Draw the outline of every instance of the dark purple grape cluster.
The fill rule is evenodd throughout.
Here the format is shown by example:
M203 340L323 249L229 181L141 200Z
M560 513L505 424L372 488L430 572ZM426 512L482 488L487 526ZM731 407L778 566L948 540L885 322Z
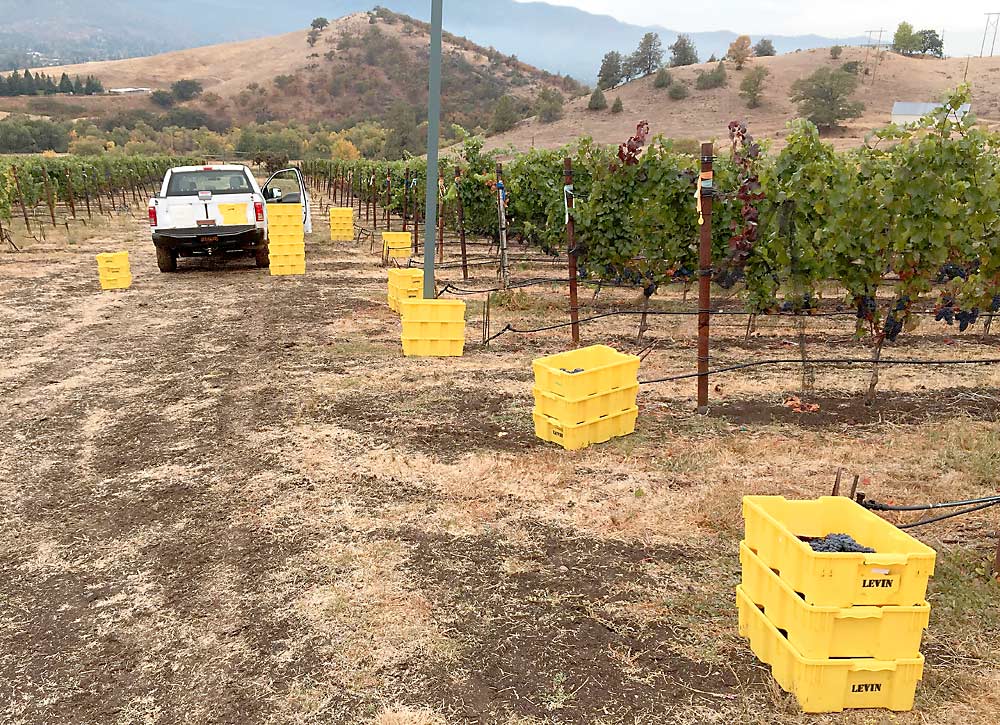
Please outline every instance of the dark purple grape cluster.
M816 553L875 553L874 549L863 546L857 542L854 538L849 535L841 533L830 533L826 537L807 540L810 546Z
M858 299L857 318L861 320L869 319L875 315L877 311L877 302L875 298L871 296L865 296Z
M934 319L939 322L943 321L950 325L954 325L955 313L955 304L954 297L950 296L945 296L943 299L941 304L938 308Z
M979 316L979 308L974 308L968 311L959 311L955 316L959 323L959 328L960 332L965 332L970 326L975 324Z
M790 313L807 312L818 309L820 303L814 297L812 293L807 292L801 298L784 301L780 309L782 313Z
M887 340L891 342L895 342L904 329L904 325L903 321L898 319L895 312L892 312L886 319L883 326L883 331Z

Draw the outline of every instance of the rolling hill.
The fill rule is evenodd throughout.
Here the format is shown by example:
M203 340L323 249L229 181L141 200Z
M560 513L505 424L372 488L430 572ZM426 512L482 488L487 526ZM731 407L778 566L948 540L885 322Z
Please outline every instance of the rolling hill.
M586 97L567 104L564 119L547 125L532 117L508 132L488 139L490 148L558 147L577 137L587 135L602 143L621 143L631 135L639 118L650 121L653 133L686 140L726 139L728 122L735 119L746 119L757 138L770 138L780 146L788 122L799 114L789 99L791 84L822 66L836 66L852 60L864 62L867 53L865 48L845 48L842 57L836 62L824 48L772 57L753 59L747 68L760 64L770 71L761 107L750 110L738 92L743 73L729 68L727 87L704 91L695 90L693 82L697 73L712 68L708 63L670 70L675 82L686 82L692 91L687 99L671 101L666 90L654 88L653 77L634 81L606 93L609 104L620 96L626 109L620 114L588 110ZM885 52L874 81L864 75L856 97L867 105L864 115L830 137L839 148L862 143L867 132L888 124L894 101L935 101L964 81L967 59L942 60L904 57ZM973 112L989 126L1000 122L1000 58L974 58L969 61L968 80L973 86Z
M286 120L323 121L346 125L362 120L384 118L397 105L426 108L428 51L427 25L392 13L373 24L367 14L354 14L333 22L321 34L313 48L308 44L306 30L266 38L172 52L152 57L45 68L47 74L96 75L106 88L131 87L169 88L171 83L181 78L201 81L206 94L194 104L230 118L239 125L252 121ZM570 95L582 91L575 81L549 73L452 35L445 42L443 109L447 120L470 128L488 124L497 99L508 94L523 100L524 105L546 86ZM122 108L153 107L147 97L68 98L64 101L106 116ZM3 99L2 110L23 109L30 99Z
M269 0L171 0L167 6L157 0L33 0L0 0L0 17L5 18L0 34L0 50L13 42L45 48L49 54L72 53L75 59L84 48L92 48L93 58L112 58L237 41L290 32L305 26L317 15L332 18L372 9L375 4L427 21L430 4L425 0L302 0L292 3ZM625 23L608 16L592 14L570 7L512 0L476 0L445 3L445 28L484 46L492 46L554 73L569 74L586 82L594 82L602 55L609 50L632 50L645 32L658 32L668 45L682 30ZM860 39L832 39L814 35L784 36L769 35L779 52L856 42ZM690 32L703 57L724 53L736 32Z

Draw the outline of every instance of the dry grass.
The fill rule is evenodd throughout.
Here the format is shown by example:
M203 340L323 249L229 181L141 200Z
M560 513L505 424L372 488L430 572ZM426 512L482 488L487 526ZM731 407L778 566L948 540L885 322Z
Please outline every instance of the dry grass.
M829 408L830 424L783 416L781 402L800 385L795 366L720 379L713 400L733 415L695 417L688 383L644 388L636 435L573 454L536 442L530 425L532 358L566 348L569 333L500 338L486 352L474 344L479 306L471 306L466 357L454 360L407 360L398 353L399 322L384 305L384 274L365 250L310 239L308 277L281 281L246 267L198 266L175 276L158 275L140 221L120 221L71 247L57 237L0 258L0 436L0 560L9 574L0 603L0 677L13 685L0 702L5 721L347 723L425 725L465 722L531 723L716 722L800 724L993 723L1000 690L999 588L986 570L998 523L995 509L918 531L941 557L930 596L935 615L926 642L928 666L915 714L856 713L810 718L776 688L737 635L731 592L739 577L740 501L749 492L811 497L828 493L838 467L860 475L869 496L902 502L944 500L996 491L1000 426L987 400L1000 386L996 370L884 371L882 412L860 422ZM692 324L655 318L643 378L690 371L694 361ZM741 325L717 328L713 340L720 360L794 349L794 328L763 320L749 343ZM494 324L562 321L565 303L559 290L533 289L494 306ZM129 248L136 282L128 293L100 294L91 267L94 252ZM928 356L978 355L988 347L970 335L950 342L930 325L900 344ZM863 370L817 371L815 396L857 396L868 380ZM584 327L585 340L635 349L633 322L612 318ZM810 345L818 357L858 344L833 323L814 321ZM605 290L594 306L632 306L633 295ZM948 407L908 418L947 389L956 391ZM672 289L658 305L689 305Z
M836 67L851 60L864 62L865 48L845 48L842 59L833 62L826 48L752 60L748 68L759 65L770 71L760 108L748 109L738 90L743 73L729 68L728 86L710 91L693 91L693 81L697 73L712 68L709 63L670 70L675 80L692 86L692 93L685 101L669 101L666 90L654 88L652 77L635 81L612 91L610 97L621 96L626 111L620 115L587 110L587 97L568 103L564 119L551 124L541 124L536 118L525 122L511 131L489 139L489 147L502 149L510 145L522 150L535 146L546 148L563 146L568 139L589 135L600 143L620 144L634 132L637 119L649 120L653 133L680 140L717 140L726 145L726 128L732 119L745 119L756 138L769 139L780 148L786 135L786 123L799 115L789 99L791 84L821 67ZM865 76L855 97L867 106L863 117L848 122L845 128L830 139L839 147L859 146L868 132L888 124L894 101L934 102L963 82L967 58L940 60L908 58L888 53L881 64L874 84ZM1000 121L1000 95L995 77L1000 67L998 58L971 59L968 80L973 89L973 111L990 126Z

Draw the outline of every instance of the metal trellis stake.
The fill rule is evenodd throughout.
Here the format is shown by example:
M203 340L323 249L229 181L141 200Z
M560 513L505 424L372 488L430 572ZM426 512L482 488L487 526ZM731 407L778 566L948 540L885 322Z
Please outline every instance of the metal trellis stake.
M428 141L425 210L424 277L424 299L436 299L435 272L435 242L434 235L437 227L438 187L433 181L439 177L439 142L441 111L441 76L442 52L443 0L432 0L431 27L431 40L429 74Z
M574 346L579 347L580 343L580 336L578 290L578 269L575 233L575 223L572 212L574 208L574 177L571 157L564 158L564 191L566 211L565 223L566 227L569 273L569 290L572 337Z
M714 145L710 141L701 145L701 173L698 184L697 195L699 207L700 240L699 249L699 304L698 329L698 413L707 415L709 401L710 326L712 261L712 222L714 174L713 170L714 154Z
M503 177L503 169L502 164L498 162L496 168L496 177L499 230L500 258L500 280L505 291L509 288L510 278L508 256L508 235L506 201L507 197Z

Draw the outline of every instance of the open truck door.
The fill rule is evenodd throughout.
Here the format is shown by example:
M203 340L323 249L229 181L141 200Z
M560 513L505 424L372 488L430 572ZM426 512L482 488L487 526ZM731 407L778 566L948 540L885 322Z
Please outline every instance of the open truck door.
M306 234L312 234L312 221L308 193L304 177L298 168L288 168L276 172L269 177L263 188L263 195L267 205L301 203L303 211L303 226Z

